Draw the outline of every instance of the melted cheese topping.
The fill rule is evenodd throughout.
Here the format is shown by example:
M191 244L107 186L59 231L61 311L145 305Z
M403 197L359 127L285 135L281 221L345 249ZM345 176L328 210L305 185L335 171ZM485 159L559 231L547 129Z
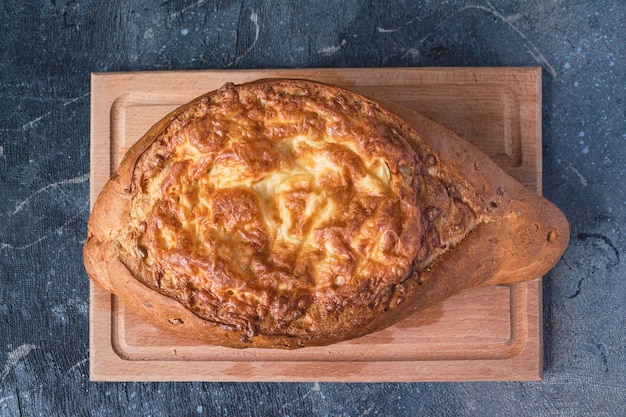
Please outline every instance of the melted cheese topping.
M249 334L287 332L294 328L313 329L320 310L347 308L352 303L376 303L409 276L413 267L423 268L440 253L441 236L433 232L434 216L425 209L436 200L419 193L446 190L437 179L416 180L430 171L396 129L380 123L380 112L373 104L348 95L329 94L326 90L278 83L271 86L241 88L229 85L187 109L163 132L137 162L134 177L134 194L127 236L121 240L128 253L140 258L138 273L148 285L184 303L199 316ZM474 226L469 211L453 207L448 210L463 228L460 238ZM447 194L441 206L454 200Z

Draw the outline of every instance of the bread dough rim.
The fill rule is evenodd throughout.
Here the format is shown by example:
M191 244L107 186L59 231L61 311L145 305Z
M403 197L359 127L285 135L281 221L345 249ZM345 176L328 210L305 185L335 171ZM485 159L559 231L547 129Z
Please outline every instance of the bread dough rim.
M460 243L445 254L434 268L423 272L418 278L413 273L405 290L406 299L401 308L394 308L341 335L333 334L305 339L278 335L273 336L257 335L246 341L239 339L236 333L198 317L178 302L148 287L136 279L107 243L111 231L122 222L130 205L130 186L136 161L176 116L214 92L209 92L174 110L149 129L143 137L130 148L117 171L106 184L92 210L88 226L88 237L83 251L86 270L89 276L104 289L114 294L130 309L147 321L182 337L233 347L262 347L293 348L316 345L325 345L361 336L389 326L418 310L425 308L463 290L484 285L532 280L544 275L559 259L569 240L569 226L563 214L551 203L524 187L508 175L482 152L450 131L415 112L399 105L363 98L377 104L392 117L406 124L423 138L446 167L465 179L488 200L492 210L488 222L481 224ZM517 267L518 257L512 260L510 251L497 249L503 246L510 248L523 246L541 254L527 265ZM524 230L526 239L521 241L509 230L520 219L533 219L536 230ZM477 269L470 260L481 257L490 260ZM362 95L340 87L314 82L332 88L337 88L352 95ZM296 83L312 83L311 80L281 80ZM268 82L270 80L258 80L248 84Z

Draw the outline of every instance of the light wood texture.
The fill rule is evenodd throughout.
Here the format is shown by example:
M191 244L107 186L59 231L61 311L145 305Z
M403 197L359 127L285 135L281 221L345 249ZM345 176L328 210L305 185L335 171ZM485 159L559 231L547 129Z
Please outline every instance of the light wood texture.
M107 381L440 381L539 380L542 376L541 281L537 280L514 285L486 287L462 293L429 310L418 313L388 329L357 339L325 347L314 347L291 351L264 349L232 349L205 345L171 336L147 324L125 308L118 300L92 283L90 302L90 376L92 380ZM483 150L509 173L529 188L541 193L541 73L539 68L378 68L374 69L333 69L210 71L92 74L91 103L91 181L90 196L92 204L126 151L148 128L171 110L203 93L218 88L227 82L239 83L262 78L306 78L344 86L378 99L394 101L412 108L448 127Z

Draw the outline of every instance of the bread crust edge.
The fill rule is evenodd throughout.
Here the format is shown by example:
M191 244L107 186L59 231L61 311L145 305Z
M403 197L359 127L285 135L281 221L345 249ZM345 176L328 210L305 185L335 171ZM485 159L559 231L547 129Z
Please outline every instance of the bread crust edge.
M136 161L176 116L187 106L192 105L212 93L208 93L171 112L151 128L131 148L122 161L118 170L107 183L93 207L88 226L88 235L83 251L85 267L89 276L105 290L117 296L124 305L150 323L182 337L235 348L255 347L292 349L305 346L326 345L362 336L387 327L416 312L440 302L461 291L485 285L506 284L537 279L545 274L558 262L569 242L569 225L564 215L554 204L523 186L507 174L481 151L449 130L413 111L394 103L383 103L375 100L389 115L400 119L418 133L434 151L443 164L471 183L491 205L493 212L489 222L482 223L461 242L442 256L435 267L420 273L414 272L405 284L402 305L377 316L364 325L356 326L346 333L307 338L277 335L273 336L259 335L243 339L234 332L197 316L178 302L150 288L138 280L117 256L110 242L111 232L124 223L124 216L128 215L131 195L130 186ZM353 95L360 94L333 85ZM261 83L269 80L258 80L253 83Z

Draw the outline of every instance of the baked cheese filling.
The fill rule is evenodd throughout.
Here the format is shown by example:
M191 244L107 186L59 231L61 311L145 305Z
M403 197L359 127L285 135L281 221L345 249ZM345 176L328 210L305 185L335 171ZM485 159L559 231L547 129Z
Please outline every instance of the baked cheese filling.
M120 241L127 255L126 261L145 284L181 302L200 317L249 334L314 331L325 311L340 311L356 304L376 306L391 302L394 290L415 271L427 266L474 228L479 218L436 168L432 155L417 155L400 132L379 122L377 108L369 103L305 89L282 88L278 86L241 90L228 85L217 95L202 101L172 122L137 162L129 231Z

